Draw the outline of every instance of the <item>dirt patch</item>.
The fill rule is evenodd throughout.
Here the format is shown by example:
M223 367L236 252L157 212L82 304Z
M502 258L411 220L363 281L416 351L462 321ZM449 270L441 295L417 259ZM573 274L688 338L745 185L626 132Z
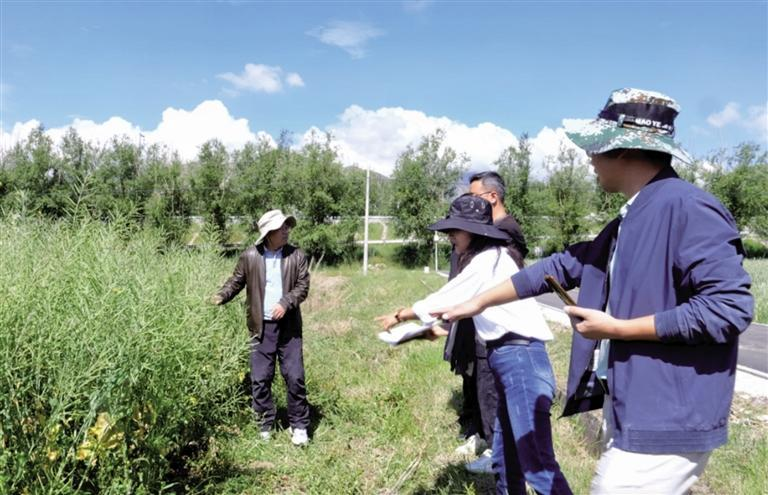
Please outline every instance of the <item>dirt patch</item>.
M348 281L348 277L340 276L329 276L318 273L312 274L309 296L306 301L302 304L302 310L308 312L333 310L342 306L346 295L345 289Z
M761 436L768 436L768 398L764 397L752 397L746 394L736 393L731 408L730 421L735 424L743 424L747 425Z
M349 332L352 328L352 319L346 319L344 320L336 320L325 322L316 322L312 324L312 331L324 335L341 336Z

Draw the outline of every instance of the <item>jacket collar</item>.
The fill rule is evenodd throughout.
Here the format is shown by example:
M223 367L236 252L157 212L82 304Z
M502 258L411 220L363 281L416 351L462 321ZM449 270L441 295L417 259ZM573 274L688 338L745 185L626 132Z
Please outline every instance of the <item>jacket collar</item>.
M679 179L679 176L671 166L667 166L658 172L640 191L632 204L632 208L629 209L628 213L630 216L633 209L641 209L654 198L655 192L661 188L664 182L668 179Z

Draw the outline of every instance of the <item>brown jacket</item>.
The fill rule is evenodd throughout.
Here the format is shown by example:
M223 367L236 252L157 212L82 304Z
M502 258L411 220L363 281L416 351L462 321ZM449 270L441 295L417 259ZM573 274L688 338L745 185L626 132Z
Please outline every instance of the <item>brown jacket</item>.
M225 304L233 298L247 285L246 304L247 323L251 336L257 338L261 337L264 317L263 312L263 303L266 280L265 281L264 243L247 248L241 255L232 275L224 284L218 293L221 298L221 304ZM308 294L310 279L306 255L299 249L291 245L285 245L282 250L281 266L283 295L279 302L287 311L281 321L285 325L289 325L296 330L301 331L302 325L302 319L299 305L305 300Z

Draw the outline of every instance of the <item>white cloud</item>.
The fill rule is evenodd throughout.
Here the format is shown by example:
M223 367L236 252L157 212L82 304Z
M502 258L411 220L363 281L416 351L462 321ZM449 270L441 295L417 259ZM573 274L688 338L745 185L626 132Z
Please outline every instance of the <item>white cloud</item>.
M46 132L57 144L61 140L67 131L68 127L74 128L82 139L87 142L97 143L101 145L108 143L114 137L121 137L125 136L129 139L138 139L141 132L140 128L119 117L112 117L102 123L97 123L91 120L75 118L70 126L57 128L48 129Z
M335 122L321 127L312 125L298 140L297 147L306 144L314 132L316 139L326 132L331 133L333 146L338 150L341 161L346 165L371 166L372 170L390 176L400 155L408 146L417 147L421 139L441 128L445 133L444 145L470 158L469 169L474 170L492 169L495 160L509 147L518 145L518 137L508 130L493 123L486 122L473 126L445 117L430 116L420 111L388 106L372 110L353 105L345 109ZM161 144L178 153L183 160L194 160L202 144L211 139L218 139L230 150L241 149L246 143L263 140L276 147L275 139L266 132L252 130L247 119L233 117L225 105L219 100L208 100L191 110L166 108L156 129L143 129L119 117L113 117L101 123L79 118L74 119L71 125L83 139L97 145L107 144L113 136L124 136L137 143L141 139L144 144ZM530 138L533 177L541 178L548 174L545 165L548 157L557 155L561 146L574 147L566 137L562 128L554 129L545 128ZM24 123L17 123L9 133L0 128L4 150L27 137L30 131L40 123L35 120ZM69 126L46 130L57 143Z
M706 120L712 127L721 128L725 126L741 120L741 115L739 109L739 104L734 102L729 102L722 111L709 115Z
M760 106L753 106L748 109L745 124L746 127L755 131L761 136L764 141L768 142L768 102L764 105Z
M247 120L233 118L224 104L218 100L209 100L203 102L191 111L180 109L168 108L163 112L161 121L156 130L144 133L148 143L161 143L167 145L172 149L178 150L182 158L189 160L196 157L199 147L208 140L218 139L230 150L240 148L247 142L257 140L257 135L251 131Z
M296 87L304 87L305 85L303 80L299 74L295 73L289 73L286 77L286 82L289 86Z
M34 119L24 123L15 123L10 132L5 132L4 128L0 128L0 153L4 153L9 150L18 142L27 138L31 131L39 126L40 122Z
M246 64L242 73L238 75L230 72L216 75L217 78L224 80L232 84L234 88L225 88L224 90L227 95L234 96L238 94L237 90L256 92L274 93L282 91L283 87L282 75L283 69L278 66L272 66L248 63ZM295 86L303 87L304 83L301 77L298 73L292 72L287 75L285 81L290 86Z
M361 58L365 56L366 52L365 45L371 39L384 35L385 32L368 23L347 21L330 21L327 26L319 26L307 32L307 34L316 38L326 44L338 47L344 50L354 58Z
M55 143L59 143L69 127L73 127L84 140L98 146L106 145L113 137L126 137L138 144L141 139L144 144L161 144L178 153L183 160L191 160L195 159L201 145L210 139L219 139L229 151L242 148L246 143L264 139L275 147L275 140L267 132L260 131L255 133L251 131L247 120L234 118L223 103L217 100L209 100L201 103L191 111L169 107L163 112L161 121L155 130L144 130L119 117L113 117L101 123L82 119L75 119L70 126L47 129L46 133L53 139ZM0 131L3 150L8 150L17 142L26 138L31 130L41 124L36 120L31 120L25 123L17 123L10 132Z
M768 103L763 105L751 106L747 108L746 113L742 113L740 104L736 102L728 102L722 111L709 115L706 120L709 125L716 128L721 129L728 126L736 126L747 130L757 135L764 143L768 143Z
M370 165L371 169L386 175L391 175L399 155L409 146L416 147L422 138L434 133L438 128L445 131L445 145L470 158L469 169L474 170L493 169L493 163L509 146L518 146L518 138L508 130L488 122L472 127L449 118L428 116L422 112L395 107L386 107L375 110L368 110L353 104L340 115L338 121L325 127L324 130L331 133L334 145L337 149L344 164L365 167ZM562 143L573 148L561 129L553 130L545 128L536 136L531 138L533 176L542 177L547 173L544 164L546 156L556 156ZM311 139L312 131L321 132L316 128L311 128L302 137L298 145L303 145Z

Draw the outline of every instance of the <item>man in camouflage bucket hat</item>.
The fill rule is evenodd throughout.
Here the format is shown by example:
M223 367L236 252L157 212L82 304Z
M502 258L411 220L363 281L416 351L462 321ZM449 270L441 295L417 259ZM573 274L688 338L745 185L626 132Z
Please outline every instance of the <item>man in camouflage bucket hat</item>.
M712 451L727 442L727 423L733 394L739 335L747 328L753 316L754 300L749 291L751 280L742 267L744 249L732 216L715 197L680 179L670 164L673 157L690 162L688 154L674 141L674 120L680 109L673 99L655 92L632 89L615 90L596 120L566 132L571 140L588 153L601 186L608 192L621 192L627 200L618 217L609 223L592 241L575 244L517 273L509 280L442 314L444 319L467 318L492 305L534 296L550 291L544 277L551 274L567 290L580 286L577 305L564 308L572 318L574 331L564 416L603 407L605 447L590 489L592 494L685 494L702 473Z
M616 149L640 149L656 151L670 155L686 163L691 163L691 157L673 140L674 130L674 120L681 109L674 100L660 93L630 88L615 90L596 120L591 121L580 129L567 130L566 134L575 144L586 151L588 155L595 155Z

